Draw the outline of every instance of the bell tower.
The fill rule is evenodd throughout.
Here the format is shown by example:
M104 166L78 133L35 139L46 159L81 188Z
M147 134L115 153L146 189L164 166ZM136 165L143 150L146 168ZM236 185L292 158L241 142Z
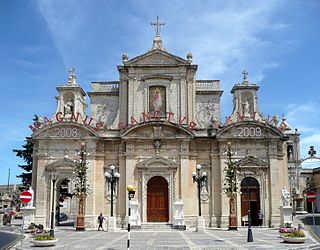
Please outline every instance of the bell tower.
M86 95L83 89L77 84L76 79L74 68L73 68L69 70L69 75L68 82L57 87L58 94L60 94L56 97L57 103L57 108L56 113L60 112L65 119L70 119L73 113L76 117L77 116L78 112L80 117L85 117L87 104L86 105L85 96Z
M243 121L248 121L252 120L263 121L263 117L258 108L257 92L259 88L255 83L250 83L248 80L248 72L244 70L242 73L243 75L243 79L242 83L235 84L230 92L233 94L233 111L230 117L231 122Z

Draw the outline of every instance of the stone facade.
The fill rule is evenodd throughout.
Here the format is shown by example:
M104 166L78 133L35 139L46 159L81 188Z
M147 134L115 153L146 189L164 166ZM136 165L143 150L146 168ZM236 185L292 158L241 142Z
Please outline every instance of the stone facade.
M197 186L191 179L198 163L207 174L207 180L201 188L201 207L206 226L217 227L228 227L229 200L223 189L227 144L231 141L232 149L238 153L234 157L237 162L237 183L239 187L236 201L238 226L243 225L247 209L246 204L250 203L253 219L261 209L265 217L264 224L270 226L278 226L280 222L281 188L288 187L288 142L298 152L299 134L293 133L283 117L282 122L276 117L264 117L259 111L257 93L259 86L249 82L245 71L242 83L235 84L232 89L234 109L232 114L225 120L220 117L220 98L222 94L219 80L196 80L196 74L198 66L192 63L192 53L188 54L186 59L168 53L163 47L160 36L157 32L152 48L146 53L131 59L125 53L122 58L122 65L117 66L119 73L119 81L92 82L92 90L88 94L90 98L90 115L86 115L85 93L75 79L75 72L71 70L68 82L58 87L57 108L56 113L50 119L45 117L30 126L33 132L32 137L34 143L33 188L35 192L36 221L49 226L52 189L49 174L54 170L59 172L55 192L59 192L59 184L65 179L70 180L70 191L74 186L75 152L80 149L80 142L85 141L89 155L87 178L90 188L85 207L85 221L87 227L95 227L97 217L101 212L106 215L110 214L110 189L104 173L109 170L109 165L115 165L120 177L115 190L114 211L118 227L124 226L127 220L128 203L126 186L130 184L136 188L135 200L139 205L139 214L142 223L158 221L173 223L175 214L174 204L178 201L183 203L184 222L187 227L195 225L198 213L197 198ZM77 214L76 198L70 201L70 213ZM159 212L153 202L164 205L165 212ZM162 192L157 201L157 193L160 188ZM157 217L151 217L157 212L162 213Z

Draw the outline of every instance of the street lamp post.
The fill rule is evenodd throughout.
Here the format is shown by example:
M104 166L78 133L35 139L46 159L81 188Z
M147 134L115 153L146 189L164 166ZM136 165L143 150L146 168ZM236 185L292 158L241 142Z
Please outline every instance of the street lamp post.
M51 216L51 220L50 231L49 232L50 236L54 237L54 216L55 200L55 185L58 174L57 173L53 171L53 173L52 171L50 175L52 182L52 197Z
M303 214L305 213L304 210L305 209L304 204L304 198L303 196L304 190L300 190L300 173L302 166L303 163L305 163L310 160L310 161L319 162L320 160L320 158L316 156L316 151L314 147L315 146L310 146L308 153L309 156L299 160L300 161L297 161L295 168L296 168L295 179L296 177L295 191L295 196L293 199L293 200L295 204L295 213L298 214ZM293 193L290 193L290 200L293 195Z
M114 194L114 190L118 181L120 177L120 174L117 172L115 172L115 167L116 166L112 165L110 167L111 172L105 172L105 176L107 180L107 181L110 185L111 197L111 208L109 222L109 227L110 231L114 231L114 230L116 227L116 221L114 217L113 216L113 208Z
M87 153L86 146L85 142L81 142L80 152L79 150L78 154L80 158L79 162L75 161L76 165L75 171L77 175L75 187L76 191L75 193L79 201L78 213L76 223L76 229L77 231L81 231L85 230L85 223L84 219L85 215L85 202L88 191L87 176Z
M128 206L128 231L127 248L129 250L130 248L130 223L131 209L130 204L131 206L131 199L134 198L135 192L134 187L132 185L128 185L127 187L128 195L128 201L129 199Z
M207 180L207 173L204 171L201 172L201 166L199 163L196 167L196 172L193 172L192 175L193 183L196 182L197 182L198 192L198 210L197 227L197 231L204 231L205 225L204 220L201 216L201 188L204 187L205 184Z
M231 230L237 230L237 218L236 209L237 189L238 189L237 184L236 176L237 170L235 163L236 163L232 158L235 154L235 153L231 148L231 142L227 142L227 149L225 153L227 157L226 165L227 165L224 170L225 174L225 178L224 183L225 187L223 189L229 199L229 224L228 229Z

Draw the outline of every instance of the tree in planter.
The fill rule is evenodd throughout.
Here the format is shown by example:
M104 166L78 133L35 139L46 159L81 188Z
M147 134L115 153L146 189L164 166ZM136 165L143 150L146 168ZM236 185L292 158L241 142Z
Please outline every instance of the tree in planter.
M227 149L225 153L226 157L227 155L227 159L225 162L226 166L224 169L225 174L225 178L223 182L224 187L223 188L223 193L225 193L229 199L229 230L237 230L237 219L236 206L238 189L237 180L237 167L236 165L237 161L232 158L236 153L231 149L231 142L227 142Z
M18 157L22 158L25 162L27 164L23 165L17 165L21 168L26 171L19 175L17 177L22 179L22 183L25 187L30 186L31 186L32 174L32 164L33 160L32 156L33 150L33 144L30 139L31 138L26 138L26 142L23 146L22 145L23 149L14 149L13 152L15 152Z
M79 160L75 160L75 166L76 164L75 171L76 177L75 192L75 196L78 198L79 202L78 214L77 216L76 227L76 231L85 230L85 224L84 220L85 214L85 203L86 197L88 194L89 186L87 182L87 168L88 170L87 163L87 152L86 145L84 141L82 141L80 145L80 150L77 155L81 156Z

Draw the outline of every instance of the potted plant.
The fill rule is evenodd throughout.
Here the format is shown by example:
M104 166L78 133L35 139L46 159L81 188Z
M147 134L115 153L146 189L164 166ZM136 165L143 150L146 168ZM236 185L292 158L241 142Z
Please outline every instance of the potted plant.
M43 234L41 235L35 236L33 240L32 239L32 243L36 246L53 246L57 244L55 243L59 240L47 234Z
M283 236L284 242L293 243L304 243L307 237L306 236L304 232L302 231L292 231L294 232L287 233Z
M285 222L284 227L280 227L279 230L280 237L283 237L285 234L290 233L297 230L296 228L292 226L292 223L286 223Z
M285 227L280 227L279 232L279 233L282 238L285 234L293 232L297 230L296 228L292 227L287 227L289 228Z

